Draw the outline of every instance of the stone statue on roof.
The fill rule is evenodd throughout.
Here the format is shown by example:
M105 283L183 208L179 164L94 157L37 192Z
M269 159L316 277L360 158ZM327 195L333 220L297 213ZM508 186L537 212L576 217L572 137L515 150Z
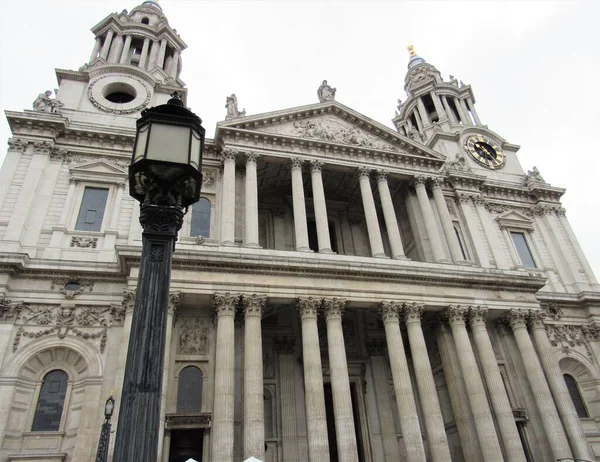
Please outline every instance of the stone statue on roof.
M226 119L227 120L236 118L241 117L246 115L245 109L241 111L238 110L238 103L237 98L235 94L231 94L231 96L226 96L226 104L225 106L227 110Z
M65 105L56 98L51 98L52 91L48 90L45 92L39 94L35 100L32 105L35 111L52 113L59 114L60 112L60 108Z
M336 88L333 88L327 84L327 80L323 80L323 83L319 87L317 91L319 100L319 102L333 101L335 98Z

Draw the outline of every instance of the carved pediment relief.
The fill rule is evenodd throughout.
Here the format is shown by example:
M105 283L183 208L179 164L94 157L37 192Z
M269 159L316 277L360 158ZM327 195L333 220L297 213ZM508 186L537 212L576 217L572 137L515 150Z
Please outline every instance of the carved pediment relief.
M98 160L85 163L70 167L69 171L72 178L76 180L103 180L111 182L123 182L127 177L127 170L116 165L102 160Z
M517 228L522 229L533 230L533 223L531 219L525 215L517 211L513 210L509 210L494 218L499 223L500 227L509 228Z

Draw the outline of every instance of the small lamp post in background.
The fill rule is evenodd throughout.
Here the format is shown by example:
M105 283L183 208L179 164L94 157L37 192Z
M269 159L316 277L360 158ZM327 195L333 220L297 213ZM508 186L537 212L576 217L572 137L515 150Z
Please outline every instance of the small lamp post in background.
M145 110L137 123L137 132L129 175L130 195L140 202L140 222L143 228L141 260L125 369L113 462L156 461L158 448L161 398L168 303L172 257L178 232L188 207L199 200L202 177L201 173L205 131L201 124L201 119L184 106L177 91L166 104Z
M108 452L110 439L111 425L110 421L114 410L115 401L111 392L111 396L106 400L104 408L104 412L105 418L101 431L95 462L108 462Z

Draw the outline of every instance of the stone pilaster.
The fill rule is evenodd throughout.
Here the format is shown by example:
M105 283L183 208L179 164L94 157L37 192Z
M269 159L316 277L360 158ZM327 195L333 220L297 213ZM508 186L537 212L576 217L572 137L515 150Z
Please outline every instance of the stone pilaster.
M221 212L221 245L234 245L235 237L235 164L237 151L230 148L225 148L222 153L223 171L222 175Z
M239 296L228 293L215 294L215 309L217 320L215 363L214 402L212 420L212 460L223 462L233 462L234 450L234 376L235 353L234 346L235 341L234 332L234 318Z
M425 307L421 304L413 303L405 303L402 308L406 325L420 400L430 452L432 462L450 462L451 458L441 410L423 333L421 325L421 317Z
M528 332L526 323L528 318L528 311L512 309L507 315L507 321L509 322L516 341L519 352L527 369L527 375L549 444L554 459L569 459L573 457L567 439L543 370Z
M248 247L259 248L258 204L257 166L257 161L260 156L255 153L246 153L246 166L245 189L245 230L244 245Z
M374 257L385 257L380 229L374 200L370 182L370 169L361 166L358 170L358 174L362 200L371 250L371 255Z
M466 327L466 317L468 313L468 308L454 305L447 308L444 313L444 317L448 320L452 330L462 374L464 378L467 394L474 420L484 461L502 462L503 458L501 449L494 424L491 411L489 407L483 382L480 376L478 367Z
M384 325L396 400L397 409L408 460L413 461L425 461L425 453L414 393L412 387L408 365L399 324L401 305L394 302L381 302L380 313Z
M443 248L441 239L427 192L425 184L426 184L427 178L423 176L416 176L414 183L416 193L420 208L425 224L425 226L435 261L446 262L446 256Z
M292 192L294 215L295 247L297 251L310 251L308 237L305 197L302 175L302 166L303 160L300 158L292 158L290 165L292 180Z
M540 360L554 398L558 412L561 418L575 458L592 461L595 457L588 444L582 427L554 353L551 346L544 326L542 313L538 311L532 311L529 318L532 334Z
M323 299L326 320L329 362L331 381L338 456L340 462L358 462L358 455L351 396L345 348L342 324L342 317L346 304L346 300L335 299Z
M244 389L243 406L244 412L243 423L244 460L254 457L264 461L264 436L265 432L264 421L263 361L261 323L261 319L264 306L267 300L266 296L253 294L242 296L245 318L244 347Z
M495 355L487 330L485 320L487 313L487 309L479 306L471 306L469 312L469 318L473 339L478 355L480 364L493 408L496 421L503 443L506 458L507 462L525 462L526 459L512 410Z
M313 195L314 210L317 232L319 252L324 253L332 253L329 232L328 218L321 171L323 166L323 162L315 160L311 161L311 175Z
M150 39L145 37L144 41L141 54L139 63L139 67L142 69L146 69L148 54L149 53Z
M300 314L302 327L302 339L304 374L304 380L309 456L310 462L329 462L329 450L322 369L317 322L318 311L322 300L310 298L300 298L298 304L298 309Z

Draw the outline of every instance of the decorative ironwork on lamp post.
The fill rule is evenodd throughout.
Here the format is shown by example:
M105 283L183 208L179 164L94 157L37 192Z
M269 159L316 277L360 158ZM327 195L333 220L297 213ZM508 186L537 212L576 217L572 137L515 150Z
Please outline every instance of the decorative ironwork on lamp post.
M108 454L110 438L111 426L111 422L110 422L114 409L114 405L115 401L111 393L111 395L107 400L104 407L104 411L105 419L101 431L97 452L95 462L108 462Z
M140 222L142 226L142 252L122 391L113 462L157 461L162 384L169 290L172 258L177 235L188 207L199 200L202 181L201 172L205 133L201 119L184 106L176 91L167 104L144 110L137 122L137 132L129 175L130 195L140 202Z

